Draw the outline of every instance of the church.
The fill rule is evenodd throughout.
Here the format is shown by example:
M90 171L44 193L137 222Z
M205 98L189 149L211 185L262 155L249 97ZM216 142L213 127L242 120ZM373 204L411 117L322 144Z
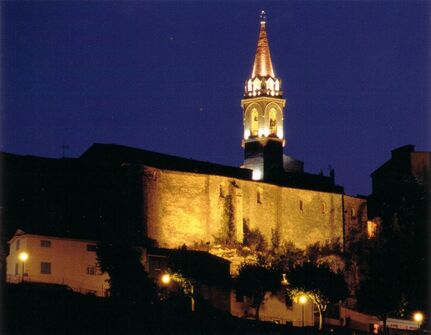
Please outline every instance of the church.
M344 194L343 187L336 185L333 171L327 176L304 172L303 163L283 153L286 140L284 117L286 109L286 96L282 90L282 80L277 76L271 58L266 28L266 17L261 15L256 53L250 78L246 79L241 104L243 116L243 134L241 144L244 149L244 164L239 168L189 159L113 144L94 144L78 158L55 159L2 153L4 172L3 194L4 200L2 215L5 223L6 237L10 238L17 229L55 235L94 239L100 239L107 227L125 227L138 236L154 241L157 246L165 248L186 248L213 251L224 243L244 243L244 233L253 230L259 232L267 242L275 238L282 243L291 242L297 247L303 249L312 244L335 241L344 247L351 231L367 234L367 203L365 199Z

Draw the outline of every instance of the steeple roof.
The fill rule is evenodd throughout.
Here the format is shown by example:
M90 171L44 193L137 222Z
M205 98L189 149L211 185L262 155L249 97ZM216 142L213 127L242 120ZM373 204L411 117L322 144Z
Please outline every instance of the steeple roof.
M265 77L270 76L274 78L275 76L272 64L267 36L265 26L266 24L265 13L266 12L262 11L260 22L260 28L257 47L254 64L253 67L252 78L257 77Z

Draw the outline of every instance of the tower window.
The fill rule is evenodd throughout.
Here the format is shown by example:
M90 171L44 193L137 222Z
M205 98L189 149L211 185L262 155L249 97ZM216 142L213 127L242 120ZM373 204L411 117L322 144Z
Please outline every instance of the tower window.
M270 134L272 135L276 135L277 133L276 113L275 109L271 109L269 115L269 124Z
M261 88L261 82L258 78L255 78L254 82L253 80L253 90L254 92L260 90Z
M301 199L299 202L299 207L300 211L303 211L303 202Z
M226 194L226 187L224 183L221 183L219 189L219 195L221 198L225 198Z
M266 82L267 89L271 91L275 90L274 89L274 80L271 78L269 78Z
M252 79L248 80L248 85L247 83L248 88L247 86L249 92L252 91L253 85L251 80Z
M324 202L322 202L321 207L321 213L324 214L326 213L326 206Z
M259 126L258 117L258 111L255 109L253 109L251 113L251 136L258 136L258 130Z
M351 217L352 219L356 218L356 212L355 208L351 208Z
M258 188L257 191L257 203L262 204L263 198L263 190L260 188Z

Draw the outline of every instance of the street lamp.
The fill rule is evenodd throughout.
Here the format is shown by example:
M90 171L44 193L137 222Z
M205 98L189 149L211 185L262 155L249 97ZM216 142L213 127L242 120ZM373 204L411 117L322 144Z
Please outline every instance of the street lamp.
M29 254L27 252L23 251L18 256L19 260L23 261L22 262L22 276L21 280L23 283L24 279L25 267L25 263L28 259L29 258Z
M168 287L166 287L170 284L171 280L171 277L169 273L165 273L160 277L160 281L161 281L163 287L162 288L162 299L166 300L168 297Z
M418 323L418 328L420 328L423 320L424 318L424 316L422 312L415 312L413 315L413 320Z
M164 285L168 285L169 284L171 280L171 276L167 273L165 275L164 273L161 277L161 281Z
M304 327L304 306L307 302L308 299L307 298L305 295L301 295L298 300L302 307L302 327Z

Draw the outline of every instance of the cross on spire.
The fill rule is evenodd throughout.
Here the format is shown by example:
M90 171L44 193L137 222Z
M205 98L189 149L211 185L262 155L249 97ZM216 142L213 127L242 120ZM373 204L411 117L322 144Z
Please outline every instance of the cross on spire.
M265 11L266 10L262 10L259 16L260 20L261 25L262 24L265 24L267 19L267 15Z

